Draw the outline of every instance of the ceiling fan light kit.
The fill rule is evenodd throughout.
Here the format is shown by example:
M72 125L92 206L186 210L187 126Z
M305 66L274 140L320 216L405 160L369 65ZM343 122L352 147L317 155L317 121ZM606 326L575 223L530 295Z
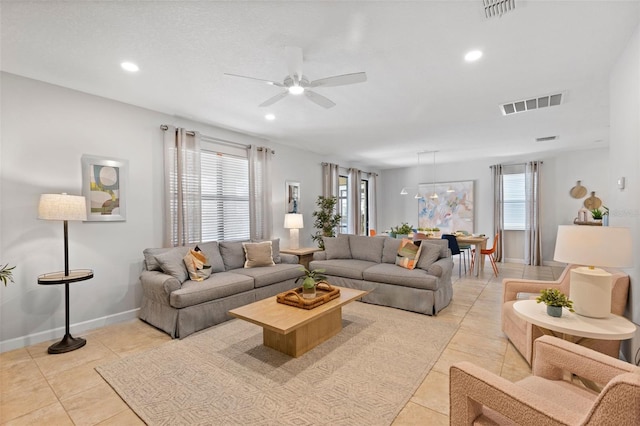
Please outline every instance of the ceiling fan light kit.
M324 96L310 90L311 88L322 87L330 87L341 86L365 82L367 79L365 72L360 72L333 76L310 81L302 73L302 49L295 47L286 47L285 50L289 74L284 79L282 83L269 80L228 73L224 75L262 81L270 85L284 88L285 90L261 103L258 107L264 107L272 105L281 100L290 94L295 95L305 94L306 98L318 105L329 109L337 104Z

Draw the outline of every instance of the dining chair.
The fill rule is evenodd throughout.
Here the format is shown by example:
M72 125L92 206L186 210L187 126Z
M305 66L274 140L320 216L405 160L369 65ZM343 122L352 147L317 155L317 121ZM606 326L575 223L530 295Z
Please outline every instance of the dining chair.
M466 265L466 258L461 251L455 236L451 234L443 234L440 239L446 239L448 242L449 248L451 251L452 256L459 255L459 275L461 278L461 271L462 263L464 260L465 274L467 270Z
M470 259L471 261L471 255L472 245L470 244L464 244L459 243L459 247L461 251L465 255L467 256L467 260L469 261L469 264L471 264ZM456 231L457 234L461 234L465 236L469 236L470 234L469 232L465 231ZM471 267L470 270L472 270Z
M493 244L490 249L481 249L480 255L484 255L488 256L490 261L496 277L498 276L499 272L494 258L494 254L496 250L499 236L499 233L497 233L494 238ZM472 271L475 263L476 254L476 250L472 248L471 253L471 261L470 268Z
M369 236L374 237L372 236L376 236L376 230L372 229L370 229L369 232Z

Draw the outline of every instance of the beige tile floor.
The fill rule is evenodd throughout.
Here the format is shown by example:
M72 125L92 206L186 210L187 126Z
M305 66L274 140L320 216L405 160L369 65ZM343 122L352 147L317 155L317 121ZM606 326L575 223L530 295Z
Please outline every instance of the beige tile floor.
M58 425L138 425L143 424L93 368L97 365L155 347L170 340L169 336L138 320L135 320L94 330L86 335L88 344L80 350L61 355L47 355L47 349L51 341L0 354L0 425L14 425L43 424ZM530 374L529 366L503 335L500 329L501 278L512 277L554 280L561 274L563 268L547 267L532 267L514 264L499 264L500 276L495 278L490 267L478 278L464 275L460 278L454 273L454 295L452 303L437 316L437 320L458 323L459 328L419 388L394 421L394 426L420 424L447 425L449 408L448 393L448 371L450 364L462 360L472 361L510 380L517 380Z

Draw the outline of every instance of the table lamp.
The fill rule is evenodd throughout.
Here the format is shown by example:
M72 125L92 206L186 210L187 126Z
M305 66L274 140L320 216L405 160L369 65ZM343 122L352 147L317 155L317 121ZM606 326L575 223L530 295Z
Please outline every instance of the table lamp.
M299 229L302 229L304 227L303 222L303 215L298 213L286 213L284 221L284 228L290 230L290 249L299 249Z
M571 270L570 281L570 293L569 298L573 301L575 313L585 316L596 318L604 318L609 316L611 311L612 274L595 266L619 268L632 266L632 242L629 228L576 225L560 225L558 229L554 256L554 260L571 264L586 265Z
M87 214L86 201L84 196L76 196L64 193L60 194L41 194L38 208L38 219L49 220L63 220L64 228L64 275L54 282L65 283L65 335L61 341L53 345L49 349L49 353L62 353L77 349L85 345L85 339L71 337L69 330L69 283L78 280L70 276L68 252L68 221L73 220L87 220Z

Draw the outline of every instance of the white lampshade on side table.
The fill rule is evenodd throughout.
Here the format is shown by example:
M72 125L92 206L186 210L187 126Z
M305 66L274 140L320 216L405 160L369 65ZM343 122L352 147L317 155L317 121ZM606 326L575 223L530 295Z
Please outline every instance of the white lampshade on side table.
M289 249L299 249L299 229L302 229L304 227L303 222L303 215L298 213L290 213L286 214L285 213L284 226L285 229L290 229L290 238Z
M558 229L554 256L554 260L571 264L588 265L571 270L570 281L570 293L569 298L573 301L575 313L585 316L596 318L604 318L610 316L611 308L612 274L595 266L617 268L630 267L633 263L631 234L629 228L615 227L605 227L570 225L560 225Z

